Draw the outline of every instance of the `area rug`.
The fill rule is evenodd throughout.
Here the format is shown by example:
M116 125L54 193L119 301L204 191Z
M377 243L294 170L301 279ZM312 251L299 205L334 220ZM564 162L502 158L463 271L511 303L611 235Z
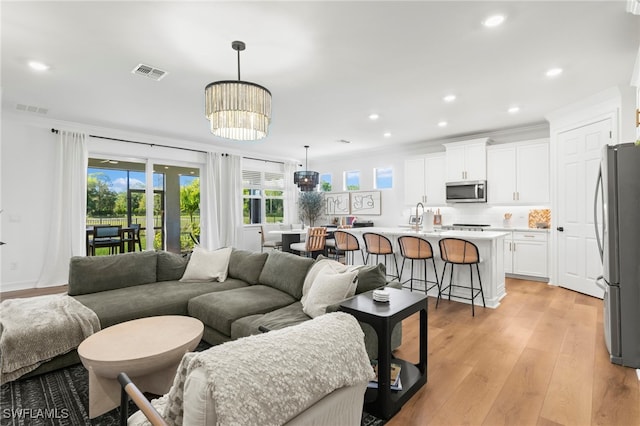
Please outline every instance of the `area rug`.
M0 389L0 426L98 426L119 426L120 410L119 407L94 419L89 419L88 402L88 374L82 364L69 367L31 378L20 380L2 385ZM363 413L362 425L369 426L380 426L386 422L367 413ZM134 404L130 402L129 407L129 415L137 410ZM203 342L195 350L202 350L210 346Z

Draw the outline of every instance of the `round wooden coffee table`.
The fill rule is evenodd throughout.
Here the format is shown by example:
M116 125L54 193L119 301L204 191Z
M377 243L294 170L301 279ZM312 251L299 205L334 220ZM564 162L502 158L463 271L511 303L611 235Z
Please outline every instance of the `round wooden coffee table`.
M85 339L78 347L78 353L83 364L89 372L89 417L94 418L119 406L121 391L117 377L120 372L125 372L141 391L161 395L167 392L171 386L179 364L184 354L196 348L203 334L204 327L201 321L187 316L156 316L129 321L106 328Z

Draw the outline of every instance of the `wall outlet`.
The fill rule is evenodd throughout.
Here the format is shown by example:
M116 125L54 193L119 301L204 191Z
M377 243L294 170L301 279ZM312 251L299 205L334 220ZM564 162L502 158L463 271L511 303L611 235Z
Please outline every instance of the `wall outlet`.
M10 262L9 264L9 268L10 270L14 270L14 271L18 269L18 263L16 262Z

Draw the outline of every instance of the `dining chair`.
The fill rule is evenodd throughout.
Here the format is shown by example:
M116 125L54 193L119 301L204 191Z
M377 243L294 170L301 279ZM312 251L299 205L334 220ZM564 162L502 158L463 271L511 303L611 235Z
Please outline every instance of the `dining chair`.
M304 242L294 243L290 245L290 249L301 253L305 253L307 257L313 257L320 253L325 251L325 242L327 233L326 231L326 227L307 227L306 239Z
M122 229L122 236L123 250L126 243L126 251L135 251L135 247L137 243L140 252L142 249L140 235L141 225L136 223L132 223L127 227Z
M95 248L110 248L110 254L114 254L118 251L115 249L123 250L122 227L121 225L94 225L93 230L93 238L89 240L90 255L95 256Z
M268 238L266 232L265 227L261 225L260 227L261 241L261 252L263 252L265 247L269 249L282 250L282 239L278 240L277 238Z

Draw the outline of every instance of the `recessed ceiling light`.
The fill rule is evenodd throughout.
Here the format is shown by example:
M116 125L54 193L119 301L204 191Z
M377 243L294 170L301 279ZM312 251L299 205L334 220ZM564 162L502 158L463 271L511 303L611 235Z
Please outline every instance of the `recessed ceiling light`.
M512 106L514 107L510 107L508 110L509 113L514 114L518 112L519 112L520 108L517 106Z
M386 138L387 138L391 137L391 133L389 132L385 132L383 136Z
M169 169L169 166L164 166L164 169Z
M442 99L446 102L453 102L456 98L456 96L452 94L448 95L447 95Z
M445 127L449 124L445 121L440 121L439 123L438 121L438 126L441 127Z
M483 20L483 25L490 28L499 26L500 25L504 22L506 16L499 14L496 15L493 15L489 17L484 21Z
M30 61L28 64L31 68L37 71L45 71L49 69L51 67L50 66L41 62L35 61Z
M377 120L379 117L379 115L375 113L373 113L369 115L369 119L372 120Z
M559 76L563 72L562 68L551 68L546 72L546 76L549 77L554 77Z

